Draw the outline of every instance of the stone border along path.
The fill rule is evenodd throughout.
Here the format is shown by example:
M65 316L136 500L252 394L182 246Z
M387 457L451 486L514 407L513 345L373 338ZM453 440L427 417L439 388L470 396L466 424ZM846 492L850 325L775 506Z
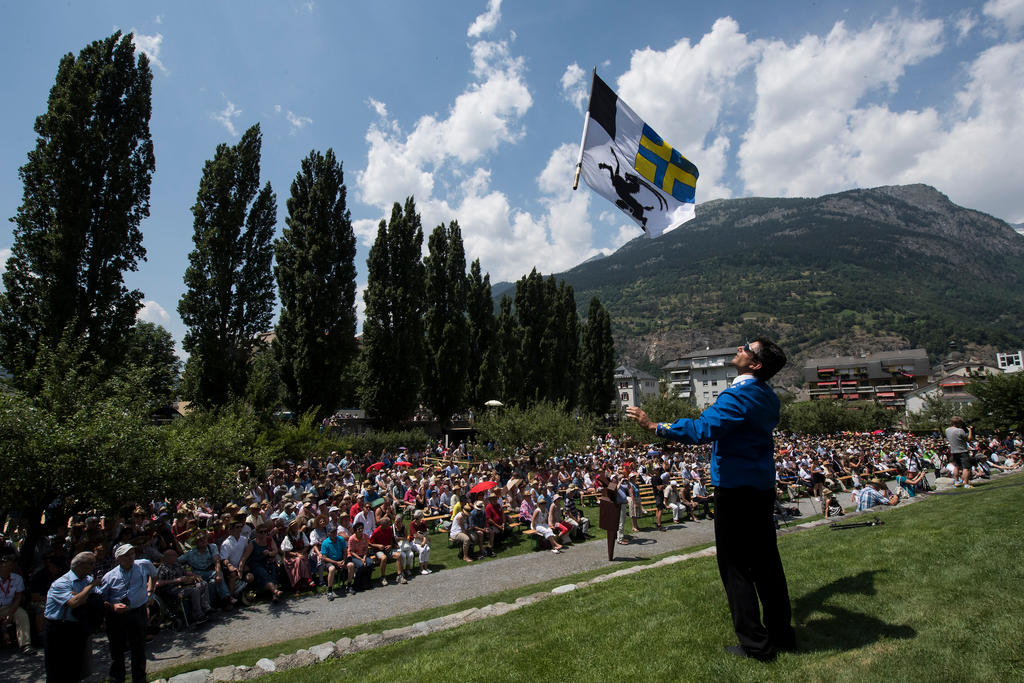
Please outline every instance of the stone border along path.
M370 621L404 614L542 582L608 566L605 539L575 545L562 555L538 552L479 562L422 576L416 573L408 585L381 588L327 602L323 595L290 598L278 605L261 604L212 620L212 624L198 631L176 633L165 631L147 646L150 673L183 663L248 649L266 642L270 637L280 641L309 636ZM694 553L667 557L651 565L627 567L586 581L519 598L514 604L497 603L378 634L365 634L267 660L255 667L223 667L212 672L203 669L171 678L176 681L228 680L257 677L273 670L283 670L441 630L472 620L498 615L555 594L644 570L650 566L663 566L695 557L715 554L713 547ZM633 561L714 541L713 522L703 521L671 526L667 532L643 531L629 546L616 545L616 561ZM31 658L11 657L0 658L6 677L19 681L43 680L42 655ZM108 665L108 648L103 634L94 638L92 673L85 681L104 680ZM820 520L808 523L791 523L779 531L784 534L824 524L833 520ZM799 505L804 517L820 513L818 504L800 498ZM952 481L947 478L938 480L939 489L951 488ZM848 505L849 493L838 492L841 502ZM902 501L901 505L928 498L924 496Z

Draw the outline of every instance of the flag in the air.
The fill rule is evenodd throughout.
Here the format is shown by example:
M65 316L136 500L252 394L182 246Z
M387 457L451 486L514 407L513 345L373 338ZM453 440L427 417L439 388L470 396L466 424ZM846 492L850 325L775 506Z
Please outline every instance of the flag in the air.
M588 111L589 117L581 155L582 177L590 187L616 205L644 229L646 235L652 238L674 229L694 217L694 196L698 172L697 167L669 145L637 116L595 72Z

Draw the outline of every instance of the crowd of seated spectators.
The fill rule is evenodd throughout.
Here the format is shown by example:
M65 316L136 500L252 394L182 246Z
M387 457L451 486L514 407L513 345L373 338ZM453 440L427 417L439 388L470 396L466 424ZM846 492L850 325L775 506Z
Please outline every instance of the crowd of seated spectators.
M215 609L230 611L259 594L276 603L288 591L299 593L324 589L328 601L378 585L404 584L416 574L430 574L431 544L451 542L466 563L495 555L518 529L539 536L539 544L558 554L590 533L584 505L594 502L598 477L617 474L631 483L630 516L644 515L641 490L655 490L659 527L663 510L669 510L675 524L713 516L713 492L709 491L709 446L662 448L620 441L610 434L594 440L587 452L559 452L545 459L545 443L522 447L502 458L488 446L430 444L413 451L354 454L335 452L301 462L285 462L267 472L237 471L237 497L219 504L202 498L187 501L155 500L131 505L119 511L82 511L61 524L48 518L48 533L36 546L20 605L34 630L42 631L42 608L49 583L66 571L68 559L84 549L96 553L99 574L113 567L112 547L129 542L137 555L160 566L157 589L167 602L181 605L192 622L200 622ZM849 491L849 504L861 509L880 504L895 504L902 495L916 495L927 487L926 471L944 474L949 466L945 443L940 437L890 432L817 437L778 434L776 462L779 495L820 497L825 514L844 514L836 492ZM977 476L1021 468L1021 437L1011 435L984 439L974 444ZM6 521L0 554L16 551L23 531L13 518ZM896 481L895 493L889 493L884 481Z

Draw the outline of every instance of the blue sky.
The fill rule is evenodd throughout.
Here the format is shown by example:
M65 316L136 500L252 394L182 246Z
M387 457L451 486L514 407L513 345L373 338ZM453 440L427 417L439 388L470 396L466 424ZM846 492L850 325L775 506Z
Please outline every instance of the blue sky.
M394 202L414 194L428 230L442 221L460 220L469 259L479 258L494 281L516 279L535 266L543 273L562 271L599 253L609 253L640 233L616 208L585 188L570 190L592 67L640 116L701 169L696 202L742 196L812 196L852 188L922 181L936 186L954 201L1013 222L1024 221L1024 172L1019 161L1024 144L1024 0L897 2L647 2L630 5L602 0L328 2L324 0L217 0L169 3L139 1L67 2L1 0L0 55L7 66L0 138L0 213L13 217L23 194L17 171L34 145L33 120L43 112L60 57L119 30L135 32L137 48L150 54L154 70L152 131L156 155L150 218L142 224L149 259L127 281L146 294L142 318L165 325L179 342L184 332L176 311L191 242L193 205L203 164L220 142L234 143L246 128L259 121L264 135L262 175L277 192L282 228L290 182L308 151L332 148L344 165L349 204L359 237L360 286L365 285L365 259L379 220ZM10 223L0 227L0 261L7 259L13 239Z

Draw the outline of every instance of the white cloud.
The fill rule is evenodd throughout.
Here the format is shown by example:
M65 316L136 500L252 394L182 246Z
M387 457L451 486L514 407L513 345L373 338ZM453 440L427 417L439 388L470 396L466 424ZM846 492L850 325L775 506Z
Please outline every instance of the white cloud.
M365 295L367 283L357 283L355 298L357 336L362 333L362 327L365 320L365 309L366 311Z
M309 14L313 13L315 6L315 2L312 0L308 0L300 5L304 11Z
M155 17L154 22L159 25L163 23L164 14L160 14Z
M289 110L286 113L286 118L291 127L289 134L294 135L297 131L302 129L308 125L312 125L313 119L309 117L298 115Z
M378 117L385 119L387 118L387 107L385 103L371 97L368 100L369 105L375 112Z
M501 0L489 0L485 13L479 15L471 25L467 31L467 36L475 38L479 37L494 30L500 20L500 12Z
M1009 30L1014 32L1020 29L1024 24L1024 0L990 0L984 6L982 10L983 14L1000 22Z
M760 43L749 41L732 17L717 19L710 31L694 45L685 37L664 51L647 48L633 52L628 70L618 78L618 94L665 140L698 166L701 173L697 188L699 201L732 195L723 180L730 144L722 127L724 114L742 93L738 78L754 64L760 49Z
M747 191L756 194L793 196L812 195L888 181L914 164L915 157L925 149L939 122L934 110L895 113L880 105L864 106L861 102L869 95L897 91L898 81L909 67L941 51L942 22L936 21L903 20L895 16L859 32L849 31L841 21L824 37L808 35L792 46L777 40L766 45L756 69L757 104L738 154Z
M575 62L567 67L560 80L561 88L563 97L572 104L581 113L583 113L587 104L588 94L585 71Z
M958 13L953 19L953 25L957 32L957 42L961 43L978 24L978 19L971 9L965 9Z
M380 219L354 219L352 222L353 226L353 230L360 244L367 247L372 245L377 235Z
M533 103L525 84L523 59L510 56L507 43L481 42L473 46L473 73L478 79L459 95L444 120L430 115L421 117L408 135L404 135L397 122L390 122L384 117L369 128L366 139L370 146L366 168L357 174L357 184L364 202L383 208L409 195L414 195L418 200L430 197L434 189L434 173L448 166L460 166L477 162L504 142L515 142L522 136L518 123ZM373 105L380 114L386 107Z
M160 70L166 76L169 72L160 59L160 52L163 41L163 34L147 35L139 33L133 28L131 32L133 33L133 41L135 46L136 52L144 52L152 65L160 69Z
M146 300L137 315L137 320L163 325L165 325L170 322L170 317L168 313L158 302L151 300Z
M227 101L226 108L222 111L211 114L212 119L221 123L233 137L238 135L234 121L239 117L242 112L233 102Z
M295 135L298 131L314 123L312 117L298 115L290 110L286 110L279 104L274 104L274 112L277 114L284 112L286 120L289 124L289 135Z
M5 248L0 250L0 273L4 272L6 267L6 263L11 254L11 248Z
M434 202L423 208L424 225L434 225L447 217L457 219L461 227L468 259L480 258L484 270L490 273L492 281L515 280L535 267L545 273L563 271L600 252L593 244L593 229L589 217L591 193L584 189L574 192L571 188L577 152L577 145L566 143L555 149L537 179L537 185L542 195L540 202L542 210L537 214L514 208L506 194L489 188L490 174L481 168L462 185L464 193L457 204L450 205L446 202Z
M1019 150L1024 148L1024 119L1019 115L1024 108L1024 41L997 45L980 54L968 69L969 80L957 94L957 109L946 126L929 136L927 149L917 156L914 165L904 170L898 178L898 182L925 182L939 187L956 203L983 210L1014 222L1024 220L1024 201L1019 190L1024 184L1024 171L1020 165Z

